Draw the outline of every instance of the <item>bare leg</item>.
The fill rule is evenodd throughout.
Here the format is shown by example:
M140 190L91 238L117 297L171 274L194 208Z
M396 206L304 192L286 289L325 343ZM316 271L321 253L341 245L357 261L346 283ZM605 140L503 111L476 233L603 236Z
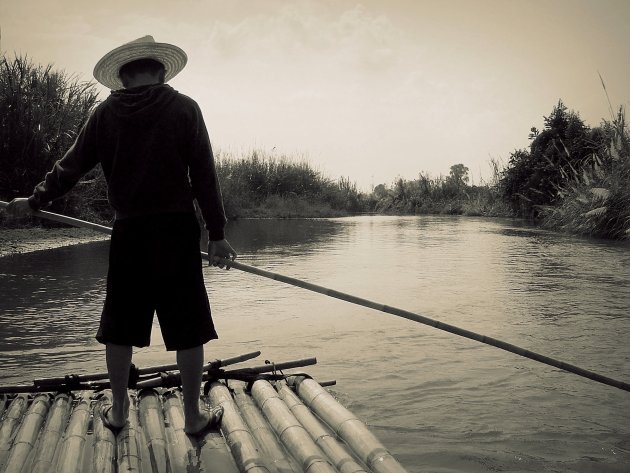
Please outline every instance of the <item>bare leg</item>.
M177 362L181 375L184 407L185 429L186 433L196 433L205 427L208 423L210 419L208 413L200 411L200 405L199 400L202 377L203 361L203 345L187 349L177 351Z
M106 346L106 359L112 393L113 403L111 412L108 416L113 426L124 426L128 417L129 405L129 400L127 390L132 354L132 346L117 345L108 343Z

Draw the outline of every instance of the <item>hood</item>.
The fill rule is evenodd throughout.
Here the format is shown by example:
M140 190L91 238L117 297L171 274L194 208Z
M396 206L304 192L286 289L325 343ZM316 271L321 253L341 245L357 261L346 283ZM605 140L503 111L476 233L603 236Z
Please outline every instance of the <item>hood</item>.
M103 104L113 113L120 118L132 120L148 118L152 116L155 117L158 112L174 100L178 94L171 86L164 84L158 84L113 91Z

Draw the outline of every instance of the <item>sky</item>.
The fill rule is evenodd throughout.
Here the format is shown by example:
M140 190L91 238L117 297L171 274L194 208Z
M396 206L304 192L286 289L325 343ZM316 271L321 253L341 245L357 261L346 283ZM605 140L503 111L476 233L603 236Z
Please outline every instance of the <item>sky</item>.
M474 184L491 177L490 159L506 161L513 150L527 147L530 127L543 127L543 121L560 99L593 127L610 117L609 104L598 74L603 77L613 108L630 105L630 0L295 0L151 0L93 2L84 0L0 0L1 52L27 54L35 63L50 64L84 80L93 80L92 68L106 52L124 43L151 33L157 41L179 45L188 54L188 66L168 84L197 101L201 106L215 152L240 157L255 149L272 156L307 161L328 178L348 177L365 191L380 183L390 185L398 178L415 179L421 171L433 177L448 175L450 166L461 163L468 167ZM100 98L105 99L110 92L99 84Z

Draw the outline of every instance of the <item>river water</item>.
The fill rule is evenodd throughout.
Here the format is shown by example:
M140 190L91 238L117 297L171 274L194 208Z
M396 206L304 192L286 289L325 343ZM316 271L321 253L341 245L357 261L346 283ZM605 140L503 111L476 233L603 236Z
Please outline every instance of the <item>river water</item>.
M630 394L488 346L403 319L241 272L207 267L204 274L220 339L205 345L207 360L261 349L263 359L278 361L315 356L319 364L306 370L319 379L337 379L333 393L365 422L410 472L630 472ZM414 312L499 339L630 383L630 245L582 238L532 228L518 221L452 217L362 217L315 220L246 220L229 223L228 236L242 262ZM0 258L0 364L2 384L28 382L33 378L104 370L104 350L94 339L104 295L108 242L101 242ZM174 362L174 355L166 352L156 324L151 347L136 350L134 360L138 366Z

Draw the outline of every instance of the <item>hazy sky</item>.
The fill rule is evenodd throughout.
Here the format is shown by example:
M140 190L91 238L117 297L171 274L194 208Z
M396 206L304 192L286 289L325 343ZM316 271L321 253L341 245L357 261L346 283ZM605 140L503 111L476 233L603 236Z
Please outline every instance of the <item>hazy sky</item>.
M489 158L507 159L512 150L527 146L530 127L539 127L560 98L593 126L611 115L597 72L602 74L614 107L630 104L630 0L487 0L483 1L323 0L148 1L0 0L1 51L25 53L38 63L49 63L90 81L95 63L110 49L147 34L182 47L190 57L187 68L169 84L200 102L215 150L239 154L255 148L306 160L329 177L348 176L367 191L372 184L391 183L398 175L413 180L422 170L434 176L448 173L451 164L462 163L469 167L475 181L490 174ZM103 99L109 93L99 85Z

